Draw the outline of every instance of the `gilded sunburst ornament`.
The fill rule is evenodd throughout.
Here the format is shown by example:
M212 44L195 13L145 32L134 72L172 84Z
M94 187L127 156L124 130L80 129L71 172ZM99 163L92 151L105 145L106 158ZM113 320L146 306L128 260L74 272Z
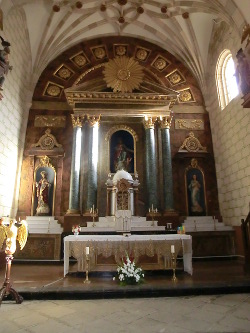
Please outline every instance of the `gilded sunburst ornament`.
M135 89L138 89L143 78L143 69L141 65L136 61L132 58L129 58L125 56L117 57L113 59L109 60L109 62L105 64L105 68L103 72L104 76L107 86L112 88L114 92L120 92L124 93L131 92Z

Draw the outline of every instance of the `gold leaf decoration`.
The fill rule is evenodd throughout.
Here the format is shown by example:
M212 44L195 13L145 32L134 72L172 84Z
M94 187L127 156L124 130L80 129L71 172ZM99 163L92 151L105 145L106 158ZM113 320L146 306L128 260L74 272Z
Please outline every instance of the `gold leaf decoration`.
M121 57L117 57L111 60L105 64L105 68L103 72L104 76L107 86L112 88L114 92L123 92L121 93L131 92L135 89L138 89L143 79L143 69L141 65L136 61L132 58L127 57L123 56Z

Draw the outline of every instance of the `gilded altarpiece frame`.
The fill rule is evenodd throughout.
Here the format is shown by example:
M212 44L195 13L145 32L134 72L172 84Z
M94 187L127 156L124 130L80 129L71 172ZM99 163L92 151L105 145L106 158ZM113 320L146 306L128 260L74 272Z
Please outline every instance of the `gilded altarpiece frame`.
M124 125L119 125L111 128L106 134L105 139L108 145L108 166L109 172L113 174L115 173L124 166L124 170L132 174L136 173L136 142L138 141L138 137L136 133L133 129L128 126ZM119 146L123 152L120 153L124 154L125 160L119 162L117 157L119 150Z
M32 201L31 216L33 216L37 215L36 212L38 204L37 188L38 182L42 179L41 175L44 171L46 173L48 182L50 183L49 190L48 198L49 212L46 214L42 214L40 215L54 216L55 199L56 187L56 180L57 176L55 167L50 163L50 161L49 157L45 155L46 156L38 156L36 157L33 182L32 191Z
M185 186L186 198L187 216L205 216L207 213L206 194L204 173L202 169L198 164L197 160L193 157L189 166L185 170Z

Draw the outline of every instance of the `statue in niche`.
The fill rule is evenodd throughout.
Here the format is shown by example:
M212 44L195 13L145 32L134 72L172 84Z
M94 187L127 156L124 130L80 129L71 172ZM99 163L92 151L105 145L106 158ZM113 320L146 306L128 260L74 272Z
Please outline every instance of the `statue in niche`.
M196 174L193 174L192 179L190 182L188 187L191 193L191 211L194 213L199 213L203 211L203 209L200 204L200 195L201 185L197 179L197 178Z
M132 135L128 132L123 130L121 130L114 133L111 138L111 145L110 164L110 168L111 172L115 173L120 170L124 170L130 173L134 173L134 146L133 139Z
M51 185L48 180L46 171L43 171L39 174L43 177L38 181L40 182L36 182L37 192L36 190L37 195L38 203L36 211L36 215L48 215L50 211L49 202L49 189Z

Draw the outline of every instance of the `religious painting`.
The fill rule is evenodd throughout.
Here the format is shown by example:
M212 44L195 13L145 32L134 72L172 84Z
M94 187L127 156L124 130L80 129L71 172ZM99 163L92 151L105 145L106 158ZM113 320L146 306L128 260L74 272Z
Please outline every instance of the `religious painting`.
M118 130L112 134L110 141L110 169L111 173L115 173L120 170L124 170L130 173L134 173L134 139L132 135L127 131L123 130Z
M33 194L33 215L40 216L52 216L54 212L54 206L55 174L55 170L51 167L45 166L41 166L36 169L34 177Z
M204 176L202 170L198 167L190 167L186 170L185 181L186 185L187 205L188 215L191 216L202 216L206 215L206 208L205 187Z

